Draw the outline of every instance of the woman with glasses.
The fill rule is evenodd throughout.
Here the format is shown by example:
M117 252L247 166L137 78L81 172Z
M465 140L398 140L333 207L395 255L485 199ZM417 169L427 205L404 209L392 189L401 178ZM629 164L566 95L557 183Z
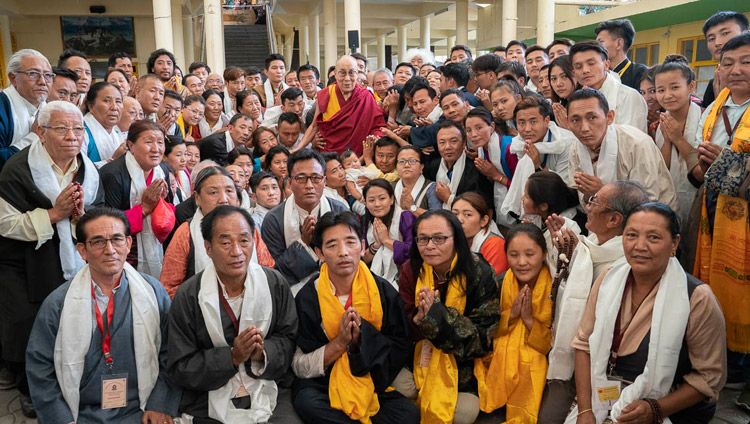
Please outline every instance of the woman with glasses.
M480 254L488 261L498 275L508 269L508 264L505 252L505 240L499 235L499 231L492 219L492 213L487 202L480 194L473 192L468 192L457 196L453 203L452 210L461 223L465 235L473 253Z
M626 261L615 266L600 276L592 288L573 345L575 349L575 376L577 392L577 405L567 419L592 424L609 418L615 422L636 422L709 423L716 411L716 401L726 379L726 332L721 309L710 287L684 271L675 256L680 239L678 217L672 209L662 203L646 203L636 208L626 217L622 243ZM601 405L596 392L605 390L618 393L609 404Z
M181 284L194 275L201 272L211 261L206 252L200 227L203 217L221 205L240 206L237 188L229 172L222 168L214 166L210 166L201 170L196 177L193 196L197 207L194 216L179 226L175 232L164 255L164 264L160 278L162 284L172 299ZM260 236L259 228L256 228L254 234L254 244L252 260L260 265L272 268L276 264Z
M363 232L366 236L367 249L364 254L363 259L370 267L371 271L387 280L398 290L399 268L408 258L410 248L412 244L412 227L416 217L409 211L400 209L395 198L393 188L385 179L380 178L370 181L363 189L363 196L366 208L363 224Z
M180 127L185 141L197 141L202 138L200 133L199 124L204 118L206 106L205 100L201 96L193 95L189 95L184 101L181 113L176 122Z
M500 301L501 317L493 343L493 353L484 358L477 366L476 374L479 384L479 398L482 411L489 413L501 407L506 407L506 422L536 423L547 370L547 354L550 349L552 314L551 290L552 286L552 275L545 259L547 247L541 230L532 224L515 224L508 230L505 247L510 269L501 276L502 280Z
M398 149L396 165L400 179L396 184L394 190L394 194L396 201L402 210L409 211L417 217L431 209L437 209L442 207L442 203L435 194L435 183L426 179L423 174L424 167L421 150L415 146L407 145Z
M449 210L437 209L423 213L414 224L414 236L409 260L404 264L399 280L399 288L416 343L412 370L403 369L394 382L394 387L408 398L417 399L423 422L474 423L479 413L479 404L477 380L474 376L476 360L485 356L491 351L491 341L500 319L499 297L494 271L490 265L471 251L459 221Z
M162 244L172 231L175 222L174 207L171 203L173 195L167 182L168 174L166 164L162 164L165 148L165 131L155 122L143 120L134 122L130 127L127 140L128 150L126 154L110 162L102 167L100 173L102 184L105 188L105 205L124 211L128 217L134 239L127 261L140 272L148 274L158 278L161 271L163 255Z
M107 82L99 82L92 85L86 96L86 100L84 104L84 122L85 132L81 152L86 155L100 168L108 162L121 156L126 153L126 145L122 140L117 126L123 107L123 98L117 86Z

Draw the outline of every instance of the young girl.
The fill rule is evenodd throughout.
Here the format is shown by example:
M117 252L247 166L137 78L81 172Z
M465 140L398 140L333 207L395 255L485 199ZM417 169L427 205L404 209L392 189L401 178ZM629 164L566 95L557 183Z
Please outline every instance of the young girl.
M491 211L484 197L475 192L466 192L456 197L452 207L452 212L458 217L473 253L480 253L490 264L498 275L509 269L505 252L505 241L497 232L497 227L493 225Z
M548 363L546 357L551 345L551 302L552 275L544 260L547 249L544 238L539 228L531 224L517 224L508 231L505 248L510 268L503 276L500 299L501 317L493 342L493 352L481 360L475 370L479 387L480 408L487 413L506 406L506 422L536 423L546 377Z
M549 79L552 90L552 106L556 124L563 128L568 129L567 114L566 105L567 107L567 99L574 91L582 87L576 82L571 61L569 55L564 55L556 58L551 62L548 71Z
M696 151L700 139L695 138L701 115L701 108L691 101L691 93L696 89L695 74L691 67L679 62L667 62L654 68L654 79L656 90L656 96L659 103L666 111L660 114L658 127L655 137L656 144L660 149L675 185L679 208L679 214L682 224L686 223L696 191L695 187L689 182L687 177L689 173L700 173Z
M366 211L363 223L363 228L368 248L364 253L363 260L369 265L372 272L387 280L398 290L399 267L407 260L412 241L412 227L416 217L409 211L404 211L397 205L392 185L383 179L373 179L363 189L366 207Z
M284 179L288 175L287 165L287 161L290 155L289 151L283 146L273 146L265 156L265 170L272 173L280 180Z
M657 99L652 68L644 72L639 83L639 91L646 101L648 106L648 113L647 117L648 125L648 135L655 139L655 132L659 125L659 119L660 115L664 110L659 103Z
M550 171L539 171L531 175L526 184L522 200L524 214L523 219L535 224L542 229L546 241L547 251L551 252L547 263L556 264L556 259L550 231L546 225L546 219L554 214L564 218L565 222L562 228L570 228L577 235L581 233L581 228L585 228L586 215L577 209L579 202L576 190L569 188L558 174Z
M521 99L523 95L523 89L515 80L501 79L492 87L490 94L490 99L493 107L492 114L496 124L496 132L501 136L516 136L517 132L513 123L513 112L516 105Z

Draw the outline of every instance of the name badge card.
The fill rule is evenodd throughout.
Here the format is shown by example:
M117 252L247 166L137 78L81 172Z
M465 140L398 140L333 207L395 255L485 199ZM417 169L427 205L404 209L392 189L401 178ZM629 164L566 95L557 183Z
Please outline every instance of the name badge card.
M596 385L595 389L596 391L596 395L597 405L594 406L594 409L601 410L611 410L613 406L619 399L621 391L621 381L607 380Z
M102 378L102 410L125 407L127 404L127 374L104 375Z

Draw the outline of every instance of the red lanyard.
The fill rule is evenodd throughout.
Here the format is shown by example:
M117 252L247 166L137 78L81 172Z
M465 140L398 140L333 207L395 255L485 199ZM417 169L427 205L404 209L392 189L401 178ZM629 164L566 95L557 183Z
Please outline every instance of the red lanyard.
M350 291L350 294L348 298L344 307L345 311L350 307L351 307L352 303L352 295Z
M729 144L732 144L733 135L742 120L741 116L732 128L726 111L726 107L722 107L722 112L725 129L729 138Z
M103 318L96 301L96 296L93 283L91 286L91 293L95 303L95 314L98 328L102 336L102 348L106 363L111 371L113 364L113 359L111 356L111 341L110 328L113 320L114 304L114 299L110 297L107 308L107 328L106 335L104 331Z
M219 287L219 294L220 302L225 311L229 316L231 320L237 334L239 337L239 324L238 319L235 314L228 302L223 293L224 292L222 288L220 283L216 282Z

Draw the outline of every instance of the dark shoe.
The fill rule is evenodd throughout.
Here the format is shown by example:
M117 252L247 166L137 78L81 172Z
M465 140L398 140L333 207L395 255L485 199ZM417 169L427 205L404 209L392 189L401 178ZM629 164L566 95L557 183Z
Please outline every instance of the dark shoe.
M31 397L27 395L20 394L20 399L21 411L24 416L28 418L36 418L37 416Z
M735 401L735 404L739 407L747 411L750 411L750 384L747 384L743 390Z
M16 386L14 373L12 372L5 361L0 361L0 390L6 390L14 388Z

